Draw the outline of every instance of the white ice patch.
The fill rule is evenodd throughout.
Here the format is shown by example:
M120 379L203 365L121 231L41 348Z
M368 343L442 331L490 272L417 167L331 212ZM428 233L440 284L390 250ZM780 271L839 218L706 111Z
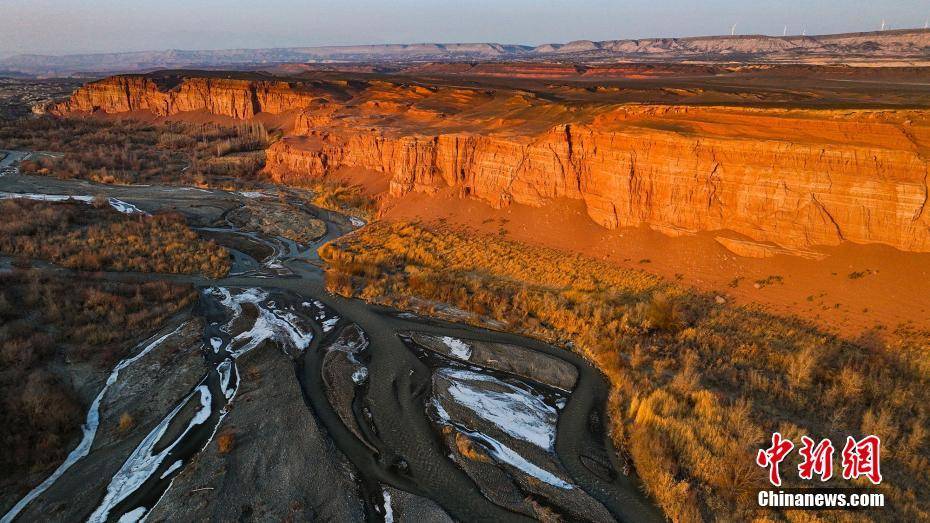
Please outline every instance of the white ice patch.
M232 383L233 371L235 367L232 360L226 359L217 366L217 371L220 378L220 388L228 402L230 401L235 394L238 384L238 376L236 376L236 383Z
M168 477L171 473L180 468L183 464L183 460L177 460L171 464L160 477L162 479Z
M223 340L221 338L215 337L210 338L210 343L214 353L218 353L219 349L221 348L223 344Z
M107 488L107 492L101 504L88 519L88 523L104 523L113 508L142 486L147 480L155 474L158 468L171 451L195 427L206 422L211 414L211 392L206 384L201 384L186 398L177 405L146 437L133 452L112 479ZM182 433L173 441L159 452L154 452L174 418L191 399L195 394L199 394L200 406Z
M334 317L323 321L322 327L323 333L327 333L333 330L333 329L339 321L339 317Z
M436 371L436 377L447 381L449 394L455 402L470 410L476 415L492 423L506 433L548 451L553 451L556 434L557 411L534 394L491 376L462 369L444 368Z
M234 338L233 343L248 340L246 344L231 352L234 357L238 357L256 347L266 340L273 339L301 352L307 348L312 340L313 334L311 330L304 330L299 325L299 318L290 312L273 309L260 304L255 304L259 314L250 330L241 333Z
M59 202L74 201L88 204L92 204L94 200L94 196L84 195L63 195L32 193L20 193L0 192L0 199L26 199L40 201ZM115 198L106 198L110 206L119 212L126 214L140 214L147 215L148 213L144 212L134 205Z
M318 300L313 300L313 302L304 302L302 306L313 309L315 306L315 312L314 319L319 322L321 322L322 329L325 334L333 330L340 319L336 314L329 317L329 311L324 303Z
M238 194L244 197L249 198L264 198L269 196L264 193L256 191L239 191Z
M384 513L384 519L385 523L393 523L394 521L393 511L391 497L387 489L383 489Z
M273 302L263 303L268 296L268 292L255 288L246 289L234 294L223 287L213 287L207 291L222 302L224 306L233 312L232 319L223 327L226 332L242 313L242 305L246 303L253 305L259 314L250 330L242 332L232 339L229 350L233 357L237 357L253 349L266 340L272 339L301 352L308 347L313 337L312 330L304 328L300 323L300 318L292 312L276 308ZM246 342L233 351L232 347L238 343Z
M85 422L82 426L82 438L77 447L69 453L64 462L45 480L33 489L6 513L0 521L4 523L10 523L30 502L43 493L50 487L73 465L88 454L92 446L100 423L99 412L101 402L107 391L118 380L119 372L146 355L184 327L186 323L178 326L175 330L152 341L134 356L120 361L108 377L104 386L94 399L87 414Z
M350 223L355 227L362 227L366 225L366 222L358 217L350 216L349 219Z
M127 214L141 214L145 215L149 214L140 209L134 205L112 197L108 199L109 204L116 210L122 213Z
M349 360L356 365L361 365L357 357L358 354L366 349L368 345L368 341L360 329L353 324L350 328L343 331L339 338L330 345L326 347L326 351L337 351L344 352ZM349 329L355 329L356 336L351 335Z
M367 379L368 375L368 371L367 367L361 367L354 371L351 377L354 383L359 385L364 383Z
M84 203L90 203L94 200L92 196L43 194L39 193L20 193L0 192L0 199L26 199L39 201L60 202L71 200Z
M462 340L444 335L441 339L444 344L448 347L452 356L463 361L468 361L471 355L472 350L471 346Z
M445 424L454 426L467 435L484 443L489 449L489 453L500 462L506 463L537 479L554 486L565 489L573 489L573 485L569 484L548 471L541 468L526 459L522 455L493 438L484 434L468 430L456 423L438 401L434 399L432 404L436 411L438 419ZM451 454L450 458L455 459Z
M522 471L527 474L553 486L568 490L574 488L572 484L566 482L550 472L539 467L526 459L517 452L491 437L482 434L470 433L469 435L478 439L486 444L490 447L490 453L498 460L508 464Z
M136 523L145 518L143 518L147 510L143 507L139 507L125 514L119 518L118 523Z

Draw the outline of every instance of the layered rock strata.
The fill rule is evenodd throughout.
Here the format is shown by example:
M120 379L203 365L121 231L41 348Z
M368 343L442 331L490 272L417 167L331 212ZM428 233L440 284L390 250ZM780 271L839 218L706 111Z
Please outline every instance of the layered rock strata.
M521 92L481 91L376 82L333 85L294 85L283 82L205 78L185 79L167 91L145 76L116 77L84 86L67 102L52 108L58 114L80 111L118 112L144 110L163 116L197 110L244 119L263 113L296 112L292 134L272 145L267 152L267 173L276 181L286 183L300 178L329 176L347 168L389 178L392 196L451 188L458 194L502 207L515 203L540 206L561 198L583 200L592 219L606 228L646 225L668 231L731 230L753 240L796 249L845 242L887 244L906 251L930 252L927 145L930 141L930 125L925 111L827 110L603 104L584 106L562 104Z

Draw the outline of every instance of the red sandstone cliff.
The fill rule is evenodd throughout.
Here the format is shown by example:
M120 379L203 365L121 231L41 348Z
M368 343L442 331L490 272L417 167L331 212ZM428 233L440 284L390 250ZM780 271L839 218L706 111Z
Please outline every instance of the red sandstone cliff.
M51 113L56 114L100 111L106 113L117 113L135 111L148 111L158 116L167 116L185 112L202 110L213 114L242 119L250 118L261 112L277 114L309 106L319 94L310 89L298 88L287 82L263 81L217 78L197 78L185 79L172 89L161 90L155 80L145 76L129 75L111 77L85 85L76 91L69 100L53 107Z
M78 91L58 112L98 110L109 112L148 110L160 115L196 110L247 119L259 112L300 111L293 135L274 144L267 152L267 172L277 181L327 175L343 168L364 169L389 178L392 195L452 186L463 196L478 198L499 207L514 202L538 206L558 197L584 200L591 218L607 228L648 224L658 229L691 231L729 229L752 238L794 248L843 242L883 243L908 251L930 252L930 219L926 144L930 143L930 126L924 112L794 110L672 106L599 106L579 109L543 101L525 93L491 93L444 88L429 89L373 83L340 93L348 103L336 102L331 90L295 88L286 83L191 78L165 93L143 77L126 77L94 83Z

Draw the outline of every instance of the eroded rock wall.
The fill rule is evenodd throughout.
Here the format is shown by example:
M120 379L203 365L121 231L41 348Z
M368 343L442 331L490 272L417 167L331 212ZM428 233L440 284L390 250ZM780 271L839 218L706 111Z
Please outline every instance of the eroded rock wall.
M661 230L732 230L754 239L792 248L837 244L844 241L887 244L908 251L930 252L927 147L930 143L930 119L925 111L804 110L642 105L599 106L589 112L548 111L547 101L521 98L520 113L506 113L508 106L483 95L490 107L478 119L475 100L455 109L432 110L436 103L457 99L461 90L444 95L442 89L418 89L415 101L399 87L393 94L385 83L361 86L338 101L300 83L190 77L165 90L146 76L119 76L86 85L68 101L52 108L55 113L98 111L110 113L145 110L161 116L197 110L246 120L261 112L297 111L293 134L275 143L267 152L267 173L278 182L328 175L340 168L366 169L389 178L392 195L451 187L461 196L481 199L498 208L515 202L539 207L558 197L583 200L592 219L607 228L646 224ZM532 109L533 118L553 114L544 131L516 132L506 124L526 117Z
M218 78L195 78L185 79L170 89L161 90L154 80L145 76L128 75L112 77L88 84L77 90L68 101L53 106L50 112L54 114L63 114L71 112L91 112L118 113L134 111L147 111L159 116L169 116L184 112L199 111L241 119L253 118L259 112L277 114L309 106L318 95L311 90L296 89L288 82L261 81Z
M371 130L313 136L314 145L279 141L268 152L268 171L280 182L291 176L323 176L339 167L365 168L390 176L390 192L398 196L411 191L429 192L445 186L457 188L459 195L479 198L499 208L513 202L539 206L557 198L584 199L590 217L607 228L648 224L656 228L693 231L728 229L758 240L790 247L837 244L843 241L888 244L907 251L930 251L930 212L927 207L927 163L917 151L865 145L793 143L789 141L693 136L638 128L604 132L590 126L559 125L528 143L498 137L469 134L389 137Z

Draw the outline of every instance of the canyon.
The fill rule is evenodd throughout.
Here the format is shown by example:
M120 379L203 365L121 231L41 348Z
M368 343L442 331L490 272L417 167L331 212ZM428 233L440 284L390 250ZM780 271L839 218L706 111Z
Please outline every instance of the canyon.
M4 520L59 519L198 519L489 520L694 521L761 516L751 497L766 477L751 459L773 430L796 434L883 434L889 511L856 514L875 519L925 520L926 464L926 359L930 254L927 154L930 88L920 67L851 68L798 65L623 64L511 63L293 64L268 71L175 71L119 75L88 83L64 99L34 107L39 116L0 127L0 147L10 150L0 184L10 197L55 201L66 197L149 213L177 212L202 236L229 251L229 275L219 280L190 274L75 273L41 260L0 259L0 272L32 263L35 271L114 282L169 282L197 286L196 305L134 337L112 371L97 369L79 397L87 412L84 436L58 469L29 474L3 496ZM245 159L255 159L255 170L209 170Z
M516 204L540 207L563 198L583 202L588 217L606 229L645 225L671 235L723 230L735 240L725 244L740 254L756 256L844 243L883 244L909 252L930 252L927 149L930 144L928 113L914 104L922 92L900 101L901 107L884 107L847 93L825 95L815 89L783 90L776 104L756 104L766 90L748 83L737 90L710 87L538 81L513 85L424 78L330 72L278 78L267 74L173 72L154 75L121 75L89 83L47 110L56 115L100 114L176 118L191 117L265 121L277 127L283 136L266 150L266 172L274 182L290 183L308 179L340 177L386 186L390 196L447 191L501 208Z

